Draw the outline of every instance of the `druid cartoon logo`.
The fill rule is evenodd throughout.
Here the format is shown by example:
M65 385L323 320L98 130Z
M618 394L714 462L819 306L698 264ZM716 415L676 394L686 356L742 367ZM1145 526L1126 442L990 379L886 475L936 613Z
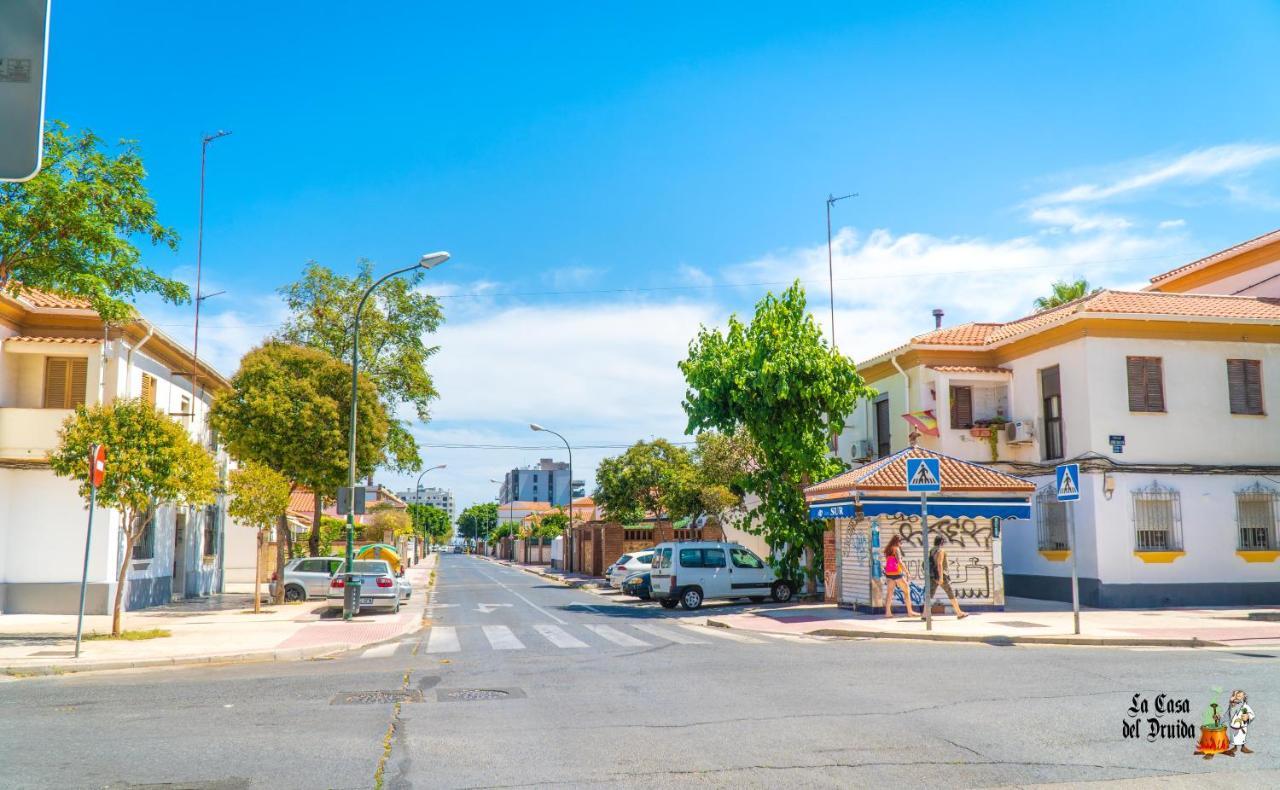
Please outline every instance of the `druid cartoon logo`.
M1214 700L1209 705L1200 728L1200 737L1195 753L1207 761L1217 755L1233 757L1238 753L1251 755L1254 751L1247 746L1248 727L1256 717L1248 702L1248 694L1242 689L1233 689L1227 699L1225 716L1221 710L1219 701L1222 688L1214 687Z

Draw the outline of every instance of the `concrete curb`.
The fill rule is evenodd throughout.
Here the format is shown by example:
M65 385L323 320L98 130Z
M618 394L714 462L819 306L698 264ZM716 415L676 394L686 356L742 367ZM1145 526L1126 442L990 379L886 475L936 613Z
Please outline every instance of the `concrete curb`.
M870 630L832 629L820 629L799 634L788 632L743 628L737 628L727 623L708 618L707 626L736 630L747 633L755 632L789 636L826 636L844 638L867 638L998 645L1030 644L1072 646L1113 646L1128 647L1132 646L1189 648L1222 647L1229 646L1221 643L1197 639L1172 639L1125 637L1025 636L937 634L929 633L893 633Z

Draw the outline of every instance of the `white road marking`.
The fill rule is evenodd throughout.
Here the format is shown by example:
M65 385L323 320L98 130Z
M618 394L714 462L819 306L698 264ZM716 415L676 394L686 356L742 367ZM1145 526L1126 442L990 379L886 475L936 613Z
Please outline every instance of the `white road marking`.
M683 634L671 629L649 624L638 623L631 626L636 629L653 635L672 642L683 644L706 644L706 642L689 635Z
M490 604L486 603L482 603L477 605L476 611L486 614L491 613L497 608L502 607L512 607L514 604L506 603Z
M731 631L727 629L712 627L704 627L685 625L680 626L687 629L696 629L698 633L732 641L749 644L761 644L762 640L758 638L749 637Z
M536 624L532 627L542 636L558 648L587 648L588 645L557 626L546 624Z
M364 651L363 657L368 658L382 658L392 656L399 646L398 642L390 642L385 644L375 646Z
M649 646L647 642L641 640L631 636L608 625L586 625L585 627L591 630L599 636L609 641L624 647L642 647Z
M561 625L568 625L568 623L547 611L531 601L521 594L513 590L495 578L486 574L480 574L487 578L524 602L548 618Z
M497 626L483 626L482 629L492 648L496 650L517 650L522 649L526 647L507 626L495 625Z
M427 653L456 652L460 650L460 645L455 627L433 626L429 633Z

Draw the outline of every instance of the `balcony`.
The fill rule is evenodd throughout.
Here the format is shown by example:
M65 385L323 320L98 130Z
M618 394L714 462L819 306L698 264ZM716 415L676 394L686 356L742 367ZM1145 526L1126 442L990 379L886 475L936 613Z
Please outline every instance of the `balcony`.
M74 411L69 409L18 408L0 408L0 459L11 460L43 461L58 444L58 433L62 424Z

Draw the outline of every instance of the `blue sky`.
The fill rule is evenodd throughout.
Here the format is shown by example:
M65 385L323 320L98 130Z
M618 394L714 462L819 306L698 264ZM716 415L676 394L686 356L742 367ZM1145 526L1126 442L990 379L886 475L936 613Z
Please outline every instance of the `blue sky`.
M104 135L141 140L162 219L183 234L180 252L148 251L147 264L187 280L193 277L200 133L225 127L235 133L210 148L204 289L229 291L207 302L200 342L225 372L281 318L274 288L293 279L310 258L341 270L368 256L386 270L443 247L455 258L431 275L448 316L434 370L442 393L431 424L416 429L426 444L542 445L523 425L543 421L583 445L616 444L683 431L677 362L697 326L749 308L770 283L802 277L825 325L825 195L859 192L837 207L837 337L848 354L865 359L931 326L930 308L944 307L948 322L1015 318L1056 277L1084 274L1101 285L1135 286L1154 273L1279 226L1280 104L1275 97L1280 7L1272 3L857 3L434 4L112 2L55 1L47 114ZM462 504L493 496L489 477L557 451L428 447L427 460L450 467L431 476L456 490ZM190 309L144 303L145 312L179 337L189 336ZM586 477L608 448L575 456Z

